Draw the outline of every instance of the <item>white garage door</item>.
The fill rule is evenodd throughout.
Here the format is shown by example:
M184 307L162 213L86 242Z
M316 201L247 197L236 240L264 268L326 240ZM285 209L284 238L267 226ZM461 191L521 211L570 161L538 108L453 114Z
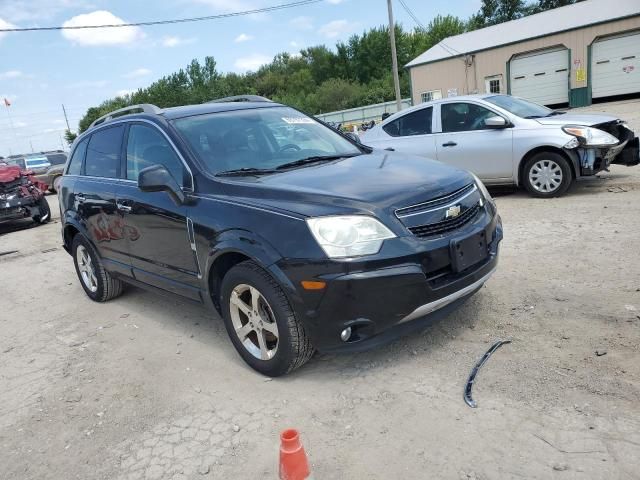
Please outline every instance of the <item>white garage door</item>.
M594 98L640 92L640 33L603 40L594 43L592 50L592 94Z
M562 48L561 50L547 51L515 58L510 62L510 72L511 94L544 105L568 103L568 62L568 50Z

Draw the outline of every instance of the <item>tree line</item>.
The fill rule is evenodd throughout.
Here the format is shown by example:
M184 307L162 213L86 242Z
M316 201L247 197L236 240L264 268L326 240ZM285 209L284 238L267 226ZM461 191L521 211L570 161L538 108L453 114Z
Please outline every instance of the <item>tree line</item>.
M388 27L381 26L352 36L345 42L338 42L333 50L322 44L301 50L298 55L279 53L271 63L262 66L257 71L241 74L220 72L213 56L207 56L202 63L195 59L185 68L166 76L133 93L109 99L97 106L89 108L79 123L79 132L85 131L95 119L114 110L135 104L150 103L163 108L188 104L196 104L231 95L250 94L260 95L297 108L310 114L315 114L394 100L394 95ZM445 38L572 3L577 0L537 0L529 3L524 0L483 0L480 10L466 21L451 15L434 17L424 28L406 29L399 25L395 26L398 60L401 67ZM409 73L400 67L400 78L402 97L410 96ZM67 131L66 139L72 142L75 135Z

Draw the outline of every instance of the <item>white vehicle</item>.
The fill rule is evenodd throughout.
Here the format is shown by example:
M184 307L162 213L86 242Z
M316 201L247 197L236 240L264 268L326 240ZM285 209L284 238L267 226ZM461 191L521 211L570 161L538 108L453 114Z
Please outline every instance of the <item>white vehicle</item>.
M361 135L361 143L372 147L425 156L475 173L486 185L511 185L524 186L533 196L544 197L559 196L566 192L573 180L592 175L607 168L612 162L631 166L639 164L639 141L624 121L612 116L595 114L580 115L555 111L522 99L507 95L486 94L448 98L421 104L395 114Z

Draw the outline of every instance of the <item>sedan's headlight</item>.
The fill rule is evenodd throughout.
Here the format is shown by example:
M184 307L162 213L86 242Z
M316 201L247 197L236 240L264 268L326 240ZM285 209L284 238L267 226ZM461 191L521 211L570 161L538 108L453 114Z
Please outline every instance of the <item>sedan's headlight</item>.
M581 145L588 146L611 146L619 143L618 139L612 135L601 130L592 127L567 125L561 128L564 132L577 138Z
M307 219L307 223L313 236L324 251L331 258L349 257L376 254L380 249L384 240L396 237L387 227L374 218L366 216L327 216Z

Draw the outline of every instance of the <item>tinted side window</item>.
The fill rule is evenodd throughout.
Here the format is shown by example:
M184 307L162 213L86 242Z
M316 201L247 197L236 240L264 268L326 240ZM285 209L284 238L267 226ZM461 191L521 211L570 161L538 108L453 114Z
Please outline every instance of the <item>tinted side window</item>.
M115 127L104 129L97 132L92 135L87 148L85 163L85 175L90 176L116 178L118 177L118 169L120 161L120 154L122 143L122 139L124 128L123 126L115 126Z
M455 132L479 130L487 129L484 123L485 118L496 116L495 113L485 108L475 104L465 103L447 103L441 105L442 129L443 132Z
M60 165L65 163L67 159L67 158L65 154L47 154L46 156L49 161L51 165Z
M147 167L158 164L164 165L180 185L184 186L185 173L183 164L168 141L156 128L138 124L131 124L129 132L127 146L127 178L131 180L137 180L140 171Z
M394 121L387 124L383 127L383 130L390 135L395 137L400 136L408 136L429 134L432 133L432 116L433 108L431 107L420 109L402 116Z
M67 171L67 175L78 175L81 173L82 165L88 143L88 139L83 139L76 147L71 158Z

